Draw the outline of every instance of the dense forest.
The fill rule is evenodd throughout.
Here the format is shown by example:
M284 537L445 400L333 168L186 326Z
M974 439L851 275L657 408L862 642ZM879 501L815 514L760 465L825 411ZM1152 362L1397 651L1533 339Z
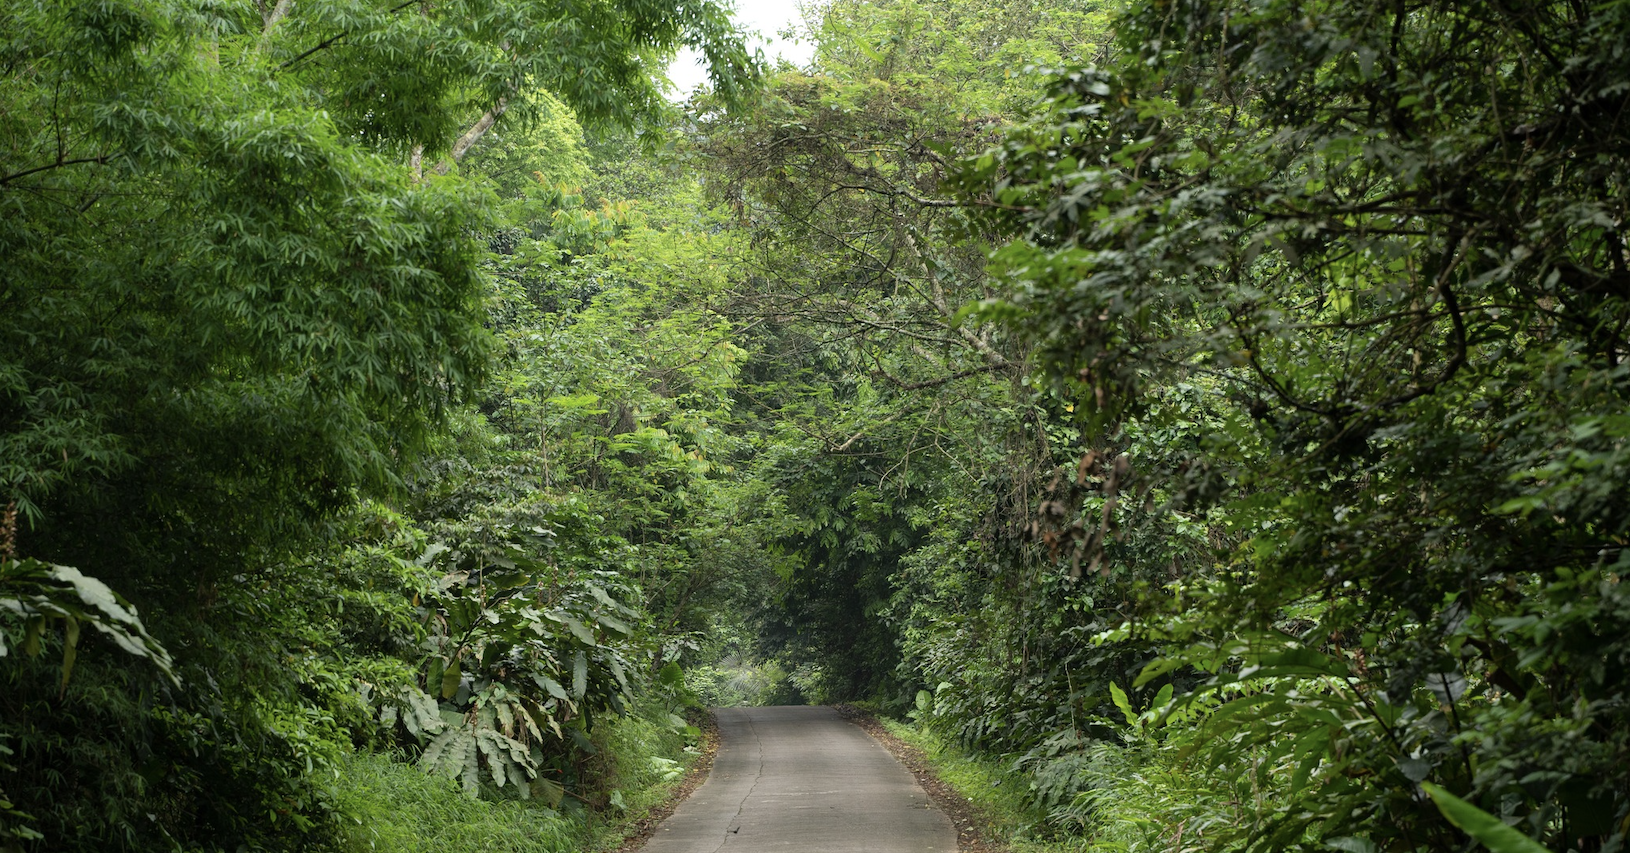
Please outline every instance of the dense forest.
M1046 851L1621 851L1630 832L1630 206L1630 3L1625 0L821 0L794 29L816 49L807 67L765 61L718 0L238 0L0 0L0 851L595 850L691 763L708 705L857 702L996 763L1036 816L1023 842ZM710 84L677 103L662 69L685 46L705 58Z

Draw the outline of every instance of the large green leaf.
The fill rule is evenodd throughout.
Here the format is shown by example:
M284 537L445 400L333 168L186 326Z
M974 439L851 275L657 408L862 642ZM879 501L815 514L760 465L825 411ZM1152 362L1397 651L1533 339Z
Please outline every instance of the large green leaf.
M1442 813L1454 824L1495 853L1551 853L1547 848L1503 822L1499 818L1452 794L1434 783L1424 782L1420 785L1429 795Z
M1130 705L1127 694L1117 685L1111 682L1110 691L1114 705L1121 711L1128 725L1136 725L1139 718Z
M101 581L85 575L76 568L26 559L0 561L0 611L10 611L25 622L23 650L29 657L39 653L41 636L48 621L61 620L65 628L64 649L60 690L65 691L77 658L81 630L84 625L92 626L125 652L148 660L172 683L178 684L169 652L149 634L139 618L135 607ZM4 632L0 631L0 658L8 653Z

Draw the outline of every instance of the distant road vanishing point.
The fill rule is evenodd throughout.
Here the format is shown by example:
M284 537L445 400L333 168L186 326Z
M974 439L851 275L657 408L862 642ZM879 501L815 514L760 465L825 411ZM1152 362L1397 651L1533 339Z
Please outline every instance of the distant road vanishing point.
M791 706L716 710L722 741L709 778L655 832L642 853L928 853L956 853L957 836L949 819L934 807L913 776L872 738L827 707Z

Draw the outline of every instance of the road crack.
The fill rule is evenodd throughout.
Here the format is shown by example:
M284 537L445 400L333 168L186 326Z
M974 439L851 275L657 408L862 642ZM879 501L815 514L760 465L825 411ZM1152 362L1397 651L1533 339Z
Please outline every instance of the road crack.
M712 853L719 853L732 836L741 832L740 820L746 804L753 794L764 775L765 759L765 751L755 725L750 715L744 715L746 721L755 743L758 761L758 766L752 783L742 797L735 814L727 824L726 831Z

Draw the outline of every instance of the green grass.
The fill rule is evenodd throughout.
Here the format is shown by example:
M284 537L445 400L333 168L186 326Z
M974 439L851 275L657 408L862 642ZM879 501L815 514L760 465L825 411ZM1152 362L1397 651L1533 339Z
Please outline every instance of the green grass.
M975 806L984 820L983 832L986 839L1017 853L1073 853L1090 849L1085 841L1079 838L1051 839L1044 837L1045 813L1032 806L1027 795L1029 782L1025 776L1011 772L1005 760L968 752L934 733L897 720L878 717L891 733L922 751L940 779L951 785Z
M609 763L603 770L603 785L622 804L609 814L604 814L583 840L582 850L606 850L618 847L629 825L665 801L700 755L696 750L687 750L685 737L666 722L667 710L655 708L618 718L611 722L603 736L602 753Z
M340 850L346 853L445 853L454 849L463 853L558 853L575 849L584 827L537 802L476 800L464 795L456 783L430 775L385 754L356 754L347 760L335 804L341 813Z
M1092 748L1092 761L1082 768L1081 789L1073 800L1050 815L1029 799L1032 775L1010 770L1011 758L973 754L934 733L903 722L880 718L892 733L921 750L940 776L983 812L989 825L984 836L1016 853L1195 853L1216 848L1218 839L1238 837L1237 827L1244 818L1237 793L1223 779L1213 778L1182 759L1183 743L1173 742L1120 745L1101 743Z
M396 756L361 752L347 757L332 792L332 805L339 816L337 853L558 853L615 849L622 841L626 828L668 797L699 753L686 750L684 736L668 723L666 710L646 709L608 722L596 737L600 750L598 777L613 805L599 812L561 814L540 801L482 801L465 796L457 783L428 775Z

